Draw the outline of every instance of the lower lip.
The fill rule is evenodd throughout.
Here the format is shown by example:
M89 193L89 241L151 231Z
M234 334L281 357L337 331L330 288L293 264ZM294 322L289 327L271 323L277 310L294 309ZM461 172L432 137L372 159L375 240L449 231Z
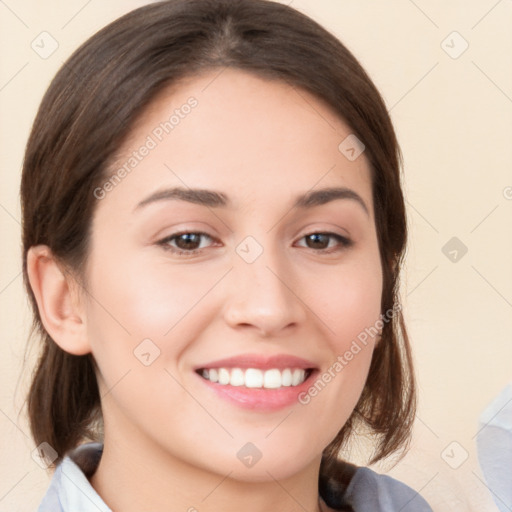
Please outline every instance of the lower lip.
M224 385L212 382L195 373L201 381L219 396L242 408L261 411L276 411L290 406L299 402L298 397L301 393L305 393L315 378L318 372L314 369L307 379L301 384L297 386L287 386L275 389L257 388L248 388L244 386L238 386Z

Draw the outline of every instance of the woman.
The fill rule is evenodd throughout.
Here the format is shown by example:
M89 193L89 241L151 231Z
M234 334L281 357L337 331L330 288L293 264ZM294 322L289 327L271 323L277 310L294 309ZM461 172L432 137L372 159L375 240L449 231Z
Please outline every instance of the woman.
M43 348L28 399L32 433L42 457L57 469L39 510L191 510L356 510L431 510L418 493L391 478L341 460L340 452L355 434L370 433L375 443L373 463L407 446L415 410L415 392L409 345L397 294L399 272L406 241L405 207L400 185L399 148L384 103L368 76L345 47L315 22L288 6L263 0L176 0L151 4L126 15L91 37L62 67L44 97L27 146L22 179L24 278L34 311L34 329L43 336Z

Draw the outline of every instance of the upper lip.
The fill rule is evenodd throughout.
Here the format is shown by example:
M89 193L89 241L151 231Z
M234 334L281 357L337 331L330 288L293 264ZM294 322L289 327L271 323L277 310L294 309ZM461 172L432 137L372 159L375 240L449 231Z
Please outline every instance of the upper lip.
M231 357L210 362L204 364L196 367L195 370L215 368L238 368L277 369L294 368L311 369L315 369L316 365L310 361L296 356L285 354L270 355L250 354L243 354Z

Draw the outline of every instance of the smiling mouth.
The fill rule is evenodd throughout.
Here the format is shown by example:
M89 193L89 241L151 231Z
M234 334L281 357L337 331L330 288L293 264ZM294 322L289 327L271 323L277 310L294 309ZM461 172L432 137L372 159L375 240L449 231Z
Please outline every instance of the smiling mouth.
M312 368L307 369L301 368L268 369L264 370L256 368L224 368L202 368L195 371L206 380L219 385L250 388L277 389L285 387L294 387L303 384L315 370Z

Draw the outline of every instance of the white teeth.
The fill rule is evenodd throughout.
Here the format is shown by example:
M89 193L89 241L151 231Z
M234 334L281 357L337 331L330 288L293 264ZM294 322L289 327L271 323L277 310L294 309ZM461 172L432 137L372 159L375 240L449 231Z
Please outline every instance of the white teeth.
M229 384L230 380L230 375L228 370L224 368L220 368L218 371L218 380L219 384L223 384L224 385Z
M282 383L283 386L291 386L292 384L292 371L289 369L285 369L282 373L281 375Z
M296 369L287 368L283 370L275 369L264 370L253 368L244 369L236 368L229 369L225 368L218 368L216 369L206 369L202 370L202 377L210 381L221 385L244 386L248 388L258 388L275 389L283 387L297 386L303 383L306 377L306 370L295 368Z
M305 374L304 370L299 369L295 369L293 372L292 379L292 386L296 386L304 381L304 374Z
M243 386L245 382L244 379L244 374L242 370L238 368L235 368L231 370L230 385L235 386Z
M261 388L263 385L263 372L258 369L247 369L245 372L245 386L249 388Z
M278 388L282 386L282 380L280 371L276 369L272 369L265 372L264 377L264 382L263 384L265 388Z

